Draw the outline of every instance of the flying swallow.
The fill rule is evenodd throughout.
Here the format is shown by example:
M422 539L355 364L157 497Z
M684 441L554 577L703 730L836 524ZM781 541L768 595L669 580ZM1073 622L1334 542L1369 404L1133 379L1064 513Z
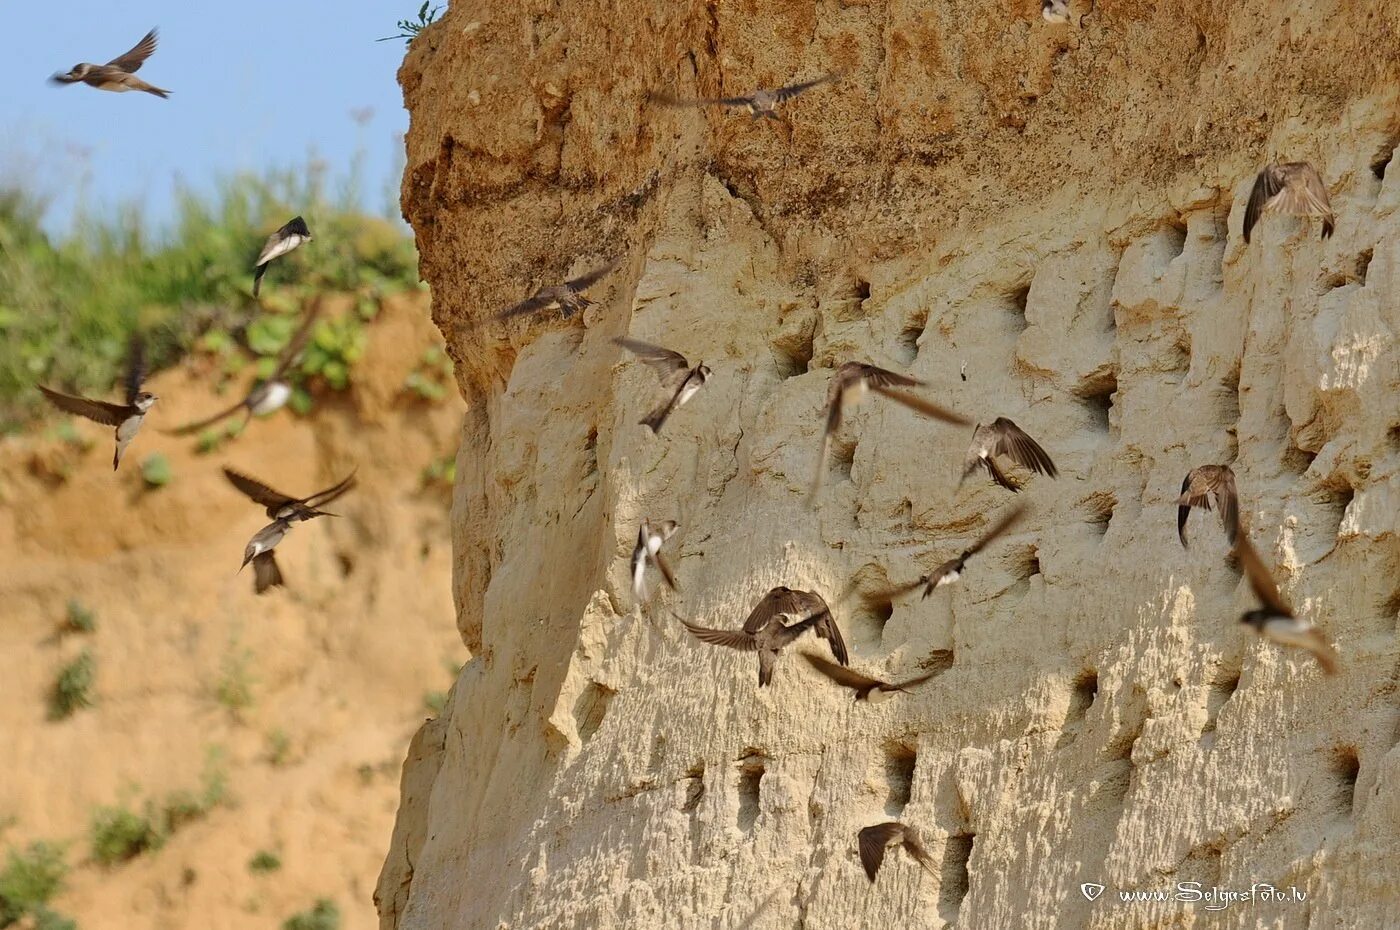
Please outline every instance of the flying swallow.
M282 540L291 527L291 521L283 519L277 519L257 532L250 540L246 547L240 573L251 561L254 567L255 594L263 594L271 587L284 585L284 579L275 559L274 549Z
M69 84L82 82L99 89L113 92L142 91L164 98L168 97L170 92L147 83L133 75L155 50L157 43L157 30L153 29L130 50L104 65L80 62L65 74L54 74L50 80L56 84Z
M645 573L648 564L655 565L672 591L678 589L672 570L660 552L661 546L678 530L678 524L674 521L665 521L653 527L649 521L643 520L640 527L637 542L632 554L631 562L634 595L638 604L645 603L649 598L645 580Z
M1295 616L1290 606L1281 598L1274 581L1246 534L1241 533L1235 547L1251 589L1263 606L1243 613L1241 620L1272 641L1283 645L1304 648L1316 658L1326 675L1336 675L1340 666L1336 652L1319 629L1307 620Z
M757 651L759 660L759 686L766 686L771 682L775 665L783 649L809 630L828 642L834 657L843 667L849 660L844 640L825 601L817 594L780 586L771 590L753 610L741 630L722 630L698 626L682 619L682 623L691 634L703 642L744 651ZM784 616L794 618L794 623L784 625Z
M1048 22L1054 24L1067 24L1071 22L1070 11L1066 0L1041 0L1042 16Z
M1196 507L1211 511L1211 496L1219 509L1222 522L1228 540L1232 545L1236 542L1239 520L1235 477L1229 466L1215 465L1205 465L1192 469L1183 481L1178 500L1178 534L1183 547L1187 547L1186 525L1191 508Z
M292 394L292 387L287 375L304 348L318 315L318 308L307 313L301 325L278 358L272 374L265 380L256 382L246 396L233 405L204 419L186 424L168 432L173 435L187 435L199 432L235 413L241 409L246 411L244 426L255 416L262 416L276 411L286 404Z
M671 413L692 398L706 384L712 370L702 362L692 367L684 356L677 352L641 341L619 337L612 340L619 346L635 354L658 374L663 388L669 395L667 399L644 417L640 423L651 428L654 433L658 433Z
M256 503L264 506L269 519L288 523L303 522L319 516L336 516L319 509L355 487L355 476L354 472L335 485L302 498L296 498L277 491L258 481L226 467L222 470L229 482L238 490Z
M148 411L159 398L155 395L141 390L146 374L144 347L140 340L134 338L131 345L126 383L126 404L114 404L60 393L40 385L39 389L52 404L62 411L84 417L100 424L115 427L116 446L112 468L117 469L128 445L134 440Z
M616 268L621 260L614 260L608 264L562 284L541 286L534 295L495 315L492 320L498 321L541 310L559 310L565 319L571 318L574 313L582 311L593 303L583 293Z
M289 253L306 242L312 241L313 237L302 216L298 215L271 234L267 239L255 263L255 274L252 291L254 298L259 295L261 282L269 264L274 260Z
M958 556L943 563L929 573L910 583L879 592L862 595L862 599L870 606L888 605L895 600L920 588L924 588L922 598L928 598L937 588L957 582L964 571L967 560L1018 523L1027 509L1022 505L1010 509L999 519L977 540Z
M837 684L853 690L857 701L865 701L873 704L885 701L896 692L905 692L933 678L939 672L934 672L899 683L889 683L842 666L806 652L801 652L802 657L808 661L818 672Z
M745 109L753 119L766 118L777 120L781 118L778 111L779 106L808 90L841 78L841 74L833 72L811 80L773 89L760 89L749 95L724 98L707 98L687 100L678 99L664 95L653 95L652 99L666 106L709 106L714 105Z
M1009 480L995 462L995 456L1004 455L1030 470L1056 478L1058 473L1052 460L1039 444L1007 417L999 417L988 426L978 424L974 431L972 443L964 462L964 470L959 485L980 466L985 468L995 482L1006 489L1017 492L1020 488Z
M826 402L827 418L812 487L808 497L809 503L814 502L820 490L824 476L827 451L832 437L840 428L844 407L858 403L872 391L927 416L955 425L971 425L971 421L915 395L895 388L924 386L924 382L868 364L856 362L846 362L837 369L829 384Z
M1320 217L1322 221L1321 239L1328 239L1333 233L1335 220L1326 186L1315 167L1305 161L1271 165L1260 172L1255 181L1247 204L1243 225L1243 238L1248 245L1254 227L1264 213L1273 212L1306 217Z
M924 846L917 831L898 822L888 822L864 828L858 832L858 848L860 860L869 879L873 883L880 868L888 848L902 845L908 854L931 875L937 875L932 858Z

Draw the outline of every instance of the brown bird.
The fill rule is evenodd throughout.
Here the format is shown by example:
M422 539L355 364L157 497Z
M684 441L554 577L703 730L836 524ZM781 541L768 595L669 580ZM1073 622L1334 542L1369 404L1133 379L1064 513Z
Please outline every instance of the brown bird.
M1270 573L1245 534L1241 534L1235 548L1252 591L1261 603L1261 607L1245 612L1240 621L1253 627L1262 635L1279 644L1305 649L1315 657L1326 675L1335 675L1341 666L1337 654L1322 632L1309 621L1295 616L1291 608L1281 597Z
M291 524L322 516L337 516L318 509L330 503L353 488L355 484L355 472L335 485L302 498L296 498L275 490L260 482L225 466L223 470L227 479L235 488L255 502L264 506L270 519Z
M666 348L637 340L619 337L612 342L635 354L658 374L663 388L668 394L667 399L645 416L640 422L658 433L671 413L692 398L706 384L712 370L702 362L692 367L684 355Z
M492 319L498 321L545 309L558 309L566 320L575 313L584 310L593 303L583 293L616 268L620 262L620 258L563 284L542 286L530 297L495 315Z
M774 668L783 649L809 630L828 642L834 657L843 667L849 660L844 640L826 602L817 594L780 586L771 590L755 607L740 630L723 630L703 627L678 618L689 632L703 642L744 651L757 651L759 660L759 686L766 686L771 682ZM788 625L783 624L784 616L794 618L794 622Z
M1260 172L1255 181L1247 204L1243 225L1243 238L1248 245L1254 227L1264 213L1271 212L1322 219L1321 239L1326 239L1333 234L1335 220L1326 186L1315 167L1305 161L1271 165Z
M662 95L653 95L652 100L667 106L722 106L745 109L753 119L766 118L777 120L781 118L778 112L779 106L808 90L840 78L842 74L834 72L808 81L773 89L760 89L749 95L723 98L707 98L684 100Z
M126 404L115 404L59 393L41 385L37 387L53 405L64 412L84 417L100 424L115 427L116 445L112 468L117 469L126 449L138 433L146 415L159 396L141 390L146 374L144 347L139 338L133 338L130 349L126 385Z
M971 420L896 387L922 387L926 383L870 364L855 362L846 362L837 369L830 381L826 401L827 419L823 434L814 480L808 496L809 505L815 501L823 482L827 452L832 436L841 426L844 407L858 403L872 392L893 400L924 415L955 425L971 425Z
M873 883L880 868L888 848L901 845L912 858L931 875L937 875L932 858L924 846L917 831L898 822L887 822L863 828L858 835L858 848L860 860L869 879Z
M279 357L272 373L266 380L255 382L250 391L235 404L204 419L183 425L167 432L173 435L187 435L199 432L241 410L246 412L244 427L255 416L267 415L283 407L291 397L293 392L288 373L306 345L318 316L318 309L307 312L301 325Z
M1003 455L1034 472L1056 478L1058 473L1052 460L1039 444L1009 418L999 417L988 426L978 424L974 430L973 439L966 458L960 486L979 466L984 467L997 484L1014 492L1020 491L1019 486L1011 482L995 462L995 456Z
M862 595L862 599L870 606L875 607L889 605L895 600L919 588L924 587L922 598L928 598L937 588L957 582L965 569L966 561L1019 522L1027 509L1023 504L1010 509L999 519L977 540L958 556L941 564L931 572L910 583L881 591Z
M667 561L660 551L662 546L678 530L678 523L672 519L654 525L644 518L640 526L637 540L631 558L634 597L639 604L644 604L649 598L645 577L648 564L655 565L665 582L673 591L678 589L674 574Z
M68 73L52 75L51 82L57 84L69 84L82 82L98 89L115 92L142 91L164 98L168 97L170 92L147 83L133 75L155 50L157 43L157 30L153 29L130 50L104 65L88 63L78 63Z
M1178 501L1178 534L1183 547L1187 547L1186 525L1191 508L1196 507L1211 511L1211 496L1219 509L1222 522L1228 541L1233 545L1236 540L1239 525L1238 502L1235 480L1232 470L1226 465L1206 465L1193 468L1183 481Z
M805 652L801 655L819 672L832 681L855 692L855 700L868 702L872 704L880 703L886 700L896 692L905 692L933 678L939 672L934 672L899 683L888 683Z

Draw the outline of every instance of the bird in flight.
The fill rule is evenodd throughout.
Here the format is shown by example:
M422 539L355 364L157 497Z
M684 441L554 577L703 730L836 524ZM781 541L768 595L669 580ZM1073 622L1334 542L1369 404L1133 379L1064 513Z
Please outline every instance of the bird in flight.
M1308 162L1292 162L1268 166L1256 176L1246 208L1243 224L1243 236L1246 243L1250 242L1251 232L1264 213L1272 212L1305 217L1318 217L1322 219L1321 239L1328 239L1333 234L1335 219L1327 189L1316 168Z
M1250 586L1262 606L1245 612L1241 617L1241 622L1248 624L1266 638L1283 645L1305 649L1315 657L1325 674L1334 675L1339 671L1340 663L1335 651L1321 631L1309 621L1295 616L1291 607L1282 599L1271 575L1245 533L1241 534L1235 548Z
M663 95L654 95L655 101L668 106L721 106L745 109L753 119L765 118L780 120L779 107L783 104L806 91L841 78L841 73L832 72L811 80L771 89L761 88L749 95L723 98L679 99Z
M269 235L255 263L255 273L252 291L254 298L259 295L262 280L270 263L274 260L289 253L306 242L312 241L313 237L302 216L298 215Z
M225 477L239 490L255 502L263 505L272 522L258 531L246 545L240 572L251 562L254 569L254 592L261 595L272 587L284 585L284 579L275 559L275 549L295 523L302 522L321 516L336 516L319 509L353 488L355 481L354 473L331 487L303 498L294 498L276 491L264 484L228 468L224 468Z
M932 858L924 846L917 831L898 822L887 822L863 828L858 834L858 845L859 857L869 880L873 883L880 868L888 848L900 845L928 874L937 875Z
M1020 491L1019 486L1010 481L994 460L996 456L1007 456L1017 463L1035 472L1055 478L1058 473L1052 460L1039 444L1009 418L999 417L987 426L978 423L974 431L972 443L965 459L961 483L979 467L984 467L997 484L1014 492Z
M631 559L634 597L639 604L645 603L649 598L645 577L648 564L654 565L658 569L666 583L673 591L678 589L672 570L660 550L662 546L678 529L677 521L665 521L653 527L649 521L643 520L640 527L638 537Z
M637 340L619 337L612 340L619 346L635 354L658 374L662 387L667 393L666 399L639 422L658 433L671 413L691 399L705 384L711 373L711 369L702 362L692 367L684 356L672 350Z
M857 403L873 392L897 402L924 415L955 425L971 425L971 421L915 395L896 388L924 386L924 382L869 364L857 362L846 362L837 369L829 384L826 402L827 419L823 432L817 466L808 500L809 504L814 503L822 485L825 472L825 461L831 438L841 427L844 408Z
M153 29L130 50L105 64L79 63L68 72L53 75L51 81L56 84L71 84L81 82L102 90L116 92L143 91L166 99L171 92L152 85L135 76L135 73L157 48L157 30Z
M1183 547L1187 547L1186 525L1191 509L1195 507L1211 510L1211 497L1219 511L1226 536L1231 545L1235 544L1239 525L1238 500L1234 473L1227 465L1204 465L1192 469L1183 481L1178 501L1178 534Z
M244 426L254 417L270 414L285 405L292 395L292 387L288 378L288 373L307 343L313 326L318 316L318 309L313 309L306 314L302 323L278 358L272 374L265 380L256 382L246 395L235 404L204 419L186 424L167 432L182 436L200 432L240 410L246 411Z
M929 680L940 672L937 671L898 683L890 683L864 674L806 652L801 652L802 657L808 661L814 669L832 681L855 692L855 700L868 702L872 704L883 702L897 692L905 692Z
M757 652L759 660L759 686L766 686L771 682L774 668L783 649L809 630L828 642L834 657L843 666L848 664L849 659L844 640L825 600L818 594L780 586L771 590L755 607L740 630L723 630L704 627L681 620L686 629L700 641L743 651ZM785 625L783 617L793 618L794 622Z
M614 261L562 284L542 286L530 297L498 313L490 319L499 321L541 310L559 310L565 319L571 318L574 313L582 311L593 304L583 293L616 268L620 260Z
M1042 0L1042 16L1048 22L1054 24L1067 24L1071 22L1070 11L1066 0Z
M895 600L923 587L923 598L929 597L937 588L954 583L961 578L967 561L1019 522L1025 514L1026 507L1022 505L1010 509L1000 518L977 540L959 555L941 564L931 572L910 583L878 592L862 595L862 599L871 607L890 605Z
M61 393L40 385L37 387L53 405L64 412L84 417L100 424L115 427L116 446L113 459L113 470L117 469L126 450L139 431L146 415L159 396L141 390L146 374L144 346L140 340L134 338L131 343L126 381L126 404L114 404Z

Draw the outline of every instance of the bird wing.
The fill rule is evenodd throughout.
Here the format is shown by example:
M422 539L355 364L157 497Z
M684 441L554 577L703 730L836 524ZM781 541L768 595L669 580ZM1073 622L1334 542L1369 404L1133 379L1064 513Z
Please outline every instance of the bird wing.
M871 364L860 364L858 368L860 376L871 389L894 387L909 387L924 386L925 382L890 371Z
M1324 634L1317 627L1311 627L1306 634L1307 643L1305 648L1316 658L1324 673L1329 676L1336 675L1340 670L1340 660L1334 648L1327 640Z
M98 423L116 428L131 415L131 407L113 404L60 393L40 385L38 388L53 405L64 412L84 417Z
M888 822L863 828L858 834L858 845L859 857L869 880L873 883L884 858L886 849L893 840L902 836L904 831L903 825L897 822Z
M882 396L886 397L895 401L926 416L948 423L961 426L972 425L972 421L958 414L915 395L902 391L895 390L872 384L871 389Z
M903 846L906 851L923 869L931 875L937 876L933 859L921 842L914 830L906 829L904 833Z
M301 324L279 357L275 368L268 381L281 381L304 349L310 337L312 329L319 316L320 308L318 304L307 312Z
M1258 174L1252 187L1246 208L1243 224L1243 236L1247 245L1250 241L1252 231L1270 200L1282 190L1282 180L1278 175L1274 166L1268 166Z
M566 281L566 286L572 290L577 291L585 290L615 269L620 264L620 259L615 259L607 264L572 280Z
M1251 588L1258 599L1269 609L1281 615L1293 617L1293 611L1283 600L1271 575L1257 552L1250 542L1247 535L1240 535L1235 548Z
M801 608L793 595L797 592L781 587L777 587L770 590L755 606L746 619L742 629L749 634L755 634L767 627L773 618L785 614L798 617Z
M652 100L665 106L678 107L689 107L719 105L735 107L736 106L747 106L753 102L753 96L743 96L720 98L699 98L685 99L664 95L653 95Z
M639 359L653 369L664 384L676 373L687 371L690 366L685 356L672 350L656 345L623 337L617 337L612 341L617 345L637 355Z
M352 471L347 477L338 483L328 488L303 498L300 502L312 508L318 508L335 500L353 488L356 482L356 472Z
M1023 430L1008 418L1000 417L992 423L992 427L996 435L994 454L1003 454L1024 467L1053 478L1057 476L1057 471L1053 462L1043 448Z
M883 588L875 591L862 593L860 597L863 603L870 608L883 607L925 585L928 581L924 576L913 581L899 586Z
M754 636L742 631L722 630L705 627L693 624L681 619L683 626L694 636L701 641L709 644L728 647L742 651L755 651L758 647Z
M774 94L779 102L788 100L812 88L835 80L840 77L839 73L833 72L811 80L785 86L775 90Z
M837 684L859 692L878 687L889 687L886 683L807 652L801 652L802 657L808 661L815 670Z
M493 319L498 320L503 320L533 312L543 308L549 304L553 298L537 291L536 294L496 314Z
M842 666L848 665L849 659L847 648L841 633L833 615L828 610L816 615L813 629L817 636L827 640L834 656Z
M144 342L140 336L133 336L130 342L125 384L128 405L133 404L145 380L147 373L147 363Z
M1214 492L1215 500L1221 515L1228 541L1233 545L1237 538L1239 526L1238 499L1234 475L1231 469L1225 467L1220 469Z
M942 563L929 574L924 581L926 587L924 597L928 597L938 585L942 578L954 570L961 571L963 567L963 558L955 558Z
M274 508L295 501L296 499L277 491L258 481L224 466L223 471L227 479L235 488L255 502L269 508Z
M255 263L256 266L263 266L293 250L296 246L296 241L289 238L284 231L284 226L268 236L261 250Z
M1026 509L1025 505L1018 505L1007 510L963 555L963 560L980 551L987 545L1003 534L1020 521L1024 516Z
M269 550L256 555L253 559L255 593L262 594L272 587L284 585L284 579L275 559L275 551Z
M930 680L940 674L941 670L935 670L924 675L896 683L889 683L886 687L890 689L904 691L918 686Z
M1265 209L1295 215L1323 217L1330 224L1333 214L1326 186L1316 168L1308 162L1281 165L1279 171L1283 188L1266 202Z
M170 435L184 436L199 432L231 415L246 405L246 397L227 408L204 419L182 425L166 432Z
M656 565L667 584L673 590L679 590L678 585L676 581L672 570L662 554L659 551L649 556Z
M133 47L128 51L107 63L107 67L115 68L128 73L133 73L137 71L148 57L156 50L158 36L156 29L152 29Z
M1177 518L1179 538L1184 548L1189 546L1185 530L1192 505L1191 500L1191 493L1193 481L1197 471L1193 469L1183 480L1180 494L1178 498L1178 514Z

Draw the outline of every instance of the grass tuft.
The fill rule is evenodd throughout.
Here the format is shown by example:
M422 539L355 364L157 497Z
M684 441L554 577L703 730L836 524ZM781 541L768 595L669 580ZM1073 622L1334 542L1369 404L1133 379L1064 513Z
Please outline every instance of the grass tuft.
M340 913L337 905L331 900L322 898L316 901L311 909L292 916L282 923L282 930L340 930Z
M0 873L0 928L7 927L30 915L37 917L35 925L40 926L45 914L51 914L46 905L62 888L68 871L64 847L43 842L33 842L24 850L10 849L7 855L6 866Z
M74 660L61 669L51 692L49 702L49 720L64 720L80 709L92 706L93 702L91 693L95 677L95 659L89 650L85 649Z

